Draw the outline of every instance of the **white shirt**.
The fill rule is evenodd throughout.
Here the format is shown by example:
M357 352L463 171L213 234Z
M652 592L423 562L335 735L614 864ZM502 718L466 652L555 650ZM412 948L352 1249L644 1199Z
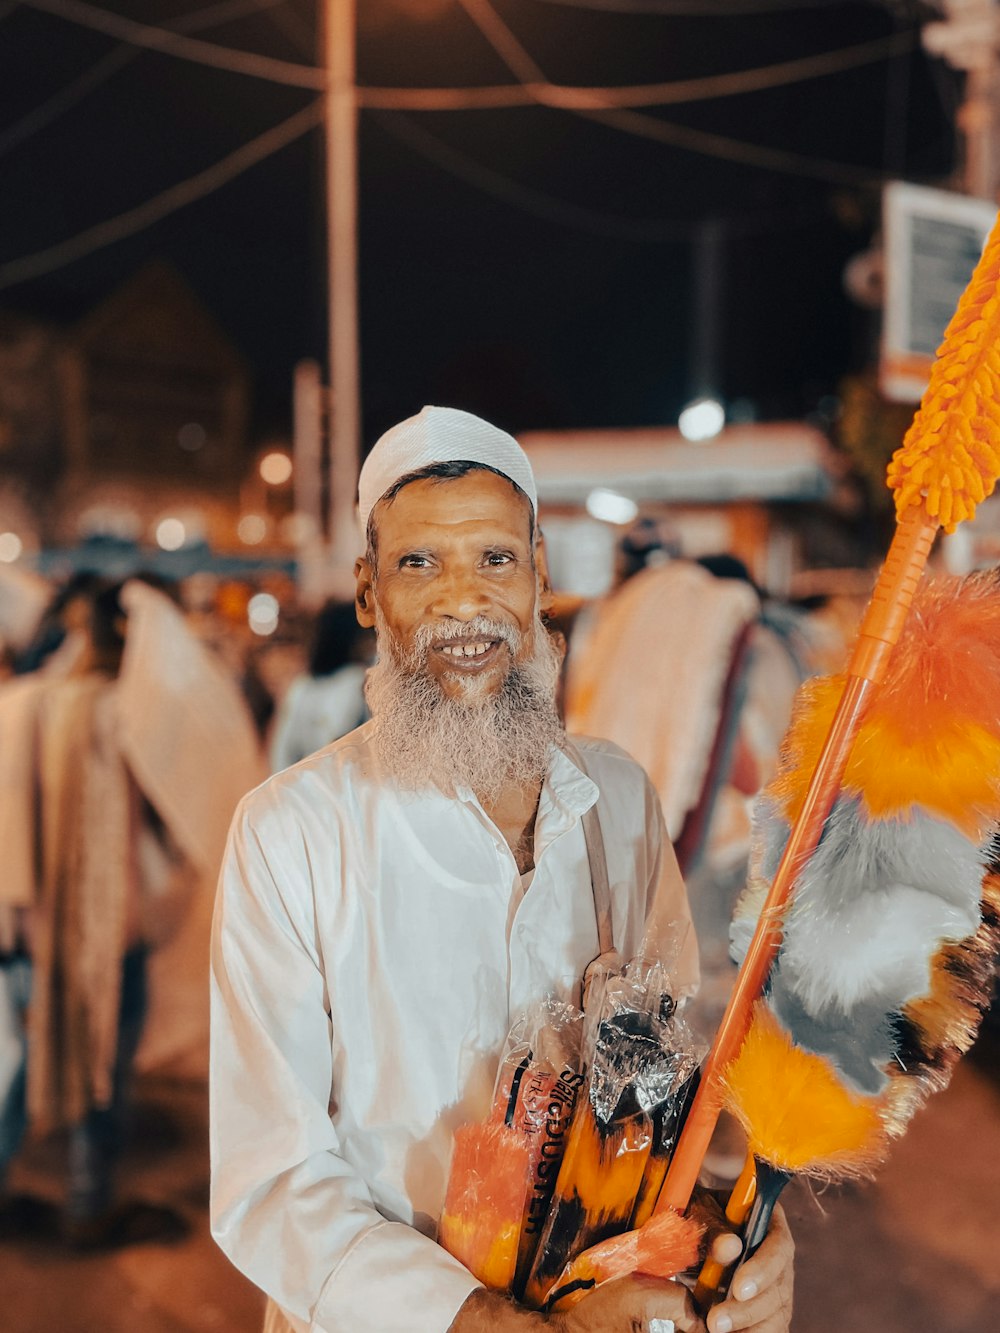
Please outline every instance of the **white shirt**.
M497 1064L512 1019L545 994L574 998L584 968L599 951L581 814L598 799L612 894L615 944L624 955L657 952L676 934L683 941L677 984L694 987L698 965L686 898L653 789L634 761L608 742L580 742L592 779L555 751L541 795L535 834L535 873L526 892L506 841L469 790L452 799L432 790L416 793L399 789L378 762L370 723L256 788L238 808L220 881L212 943L212 1234L236 1265L283 1309L292 1328L330 1333L444 1333L477 1281L431 1239L444 1197L453 1127L482 1117L489 1108Z

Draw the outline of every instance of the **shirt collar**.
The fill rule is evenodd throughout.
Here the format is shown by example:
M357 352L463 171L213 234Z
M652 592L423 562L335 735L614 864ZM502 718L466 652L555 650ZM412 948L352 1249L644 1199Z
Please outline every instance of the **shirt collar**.
M538 816L538 828L554 820L557 826L551 830L554 835L570 826L598 801L600 790L596 784L561 747L555 745L551 748L549 765L540 796ZM455 793L457 799L481 811L482 806L474 792L466 785L458 784Z
M543 802L548 794L555 805L576 816L581 816L596 803L600 793L596 784L575 760L561 747L553 747L549 768L542 794Z

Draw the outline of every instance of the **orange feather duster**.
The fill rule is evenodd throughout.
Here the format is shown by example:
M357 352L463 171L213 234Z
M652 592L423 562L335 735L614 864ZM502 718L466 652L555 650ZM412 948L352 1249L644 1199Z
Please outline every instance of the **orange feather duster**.
M530 1182L530 1150L523 1136L502 1124L489 1122L458 1127L455 1133L451 1172L438 1234L439 1242L490 1290L505 1292L511 1289L516 1269L521 1226Z

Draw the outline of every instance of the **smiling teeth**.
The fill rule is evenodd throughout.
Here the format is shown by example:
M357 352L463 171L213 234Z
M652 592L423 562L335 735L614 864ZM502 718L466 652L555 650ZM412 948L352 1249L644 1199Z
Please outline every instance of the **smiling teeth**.
M462 645L447 645L442 647L442 652L447 655L455 656L476 657L485 654L491 646L489 643L471 643Z

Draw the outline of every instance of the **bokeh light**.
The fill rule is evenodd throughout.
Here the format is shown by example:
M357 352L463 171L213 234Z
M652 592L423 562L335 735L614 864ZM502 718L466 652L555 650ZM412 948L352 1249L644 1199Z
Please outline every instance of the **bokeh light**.
M0 533L0 562L11 563L19 558L23 550L23 544L21 539L15 532L8 531Z
M170 551L178 550L183 547L187 539L187 531L183 522L175 517L166 517L157 524L155 534L157 543L163 550Z
M679 415L678 426L685 439L694 442L710 439L719 434L725 423L725 410L722 404L711 398L699 398L687 405Z
M586 508L591 517L611 524L622 525L632 522L638 516L638 505L630 498L605 488L595 488L586 498Z
M177 439L179 447L186 452L196 452L204 446L207 438L207 434L204 427L199 422L189 422L182 426L178 432Z
M251 597L247 606L247 617L249 626L252 632L263 637L273 634L277 629L280 613L280 608L277 599L271 594L261 592Z
M284 518L281 523L280 530L283 540L293 545L298 545L309 541L316 537L318 532L318 525L315 519L309 514L296 511Z
M240 540L247 545L259 545L264 539L267 532L267 523L265 518L258 514L247 514L241 517L237 526L237 532Z
M287 482L291 477L293 468L292 461L289 455L280 451L272 451L263 456L259 465L259 473L262 479L269 485L281 485Z

